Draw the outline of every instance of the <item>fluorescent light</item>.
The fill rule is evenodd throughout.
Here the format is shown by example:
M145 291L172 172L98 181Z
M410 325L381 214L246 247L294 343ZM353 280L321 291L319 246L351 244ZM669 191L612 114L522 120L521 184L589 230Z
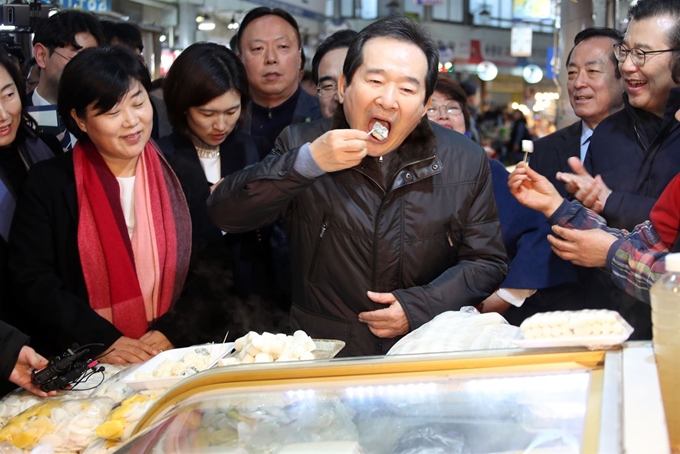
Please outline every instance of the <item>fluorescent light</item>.
M210 31L215 29L216 25L215 23L209 20L204 20L206 21L202 22L198 25L198 29L204 31Z

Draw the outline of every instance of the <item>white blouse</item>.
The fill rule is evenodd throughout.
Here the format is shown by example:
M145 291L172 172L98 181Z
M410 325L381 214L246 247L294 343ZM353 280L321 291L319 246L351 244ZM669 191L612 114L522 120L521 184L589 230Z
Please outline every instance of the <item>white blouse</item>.
M120 187L120 200L128 232L130 238L132 238L136 224L135 209L134 187L135 185L135 176L129 177L116 177Z

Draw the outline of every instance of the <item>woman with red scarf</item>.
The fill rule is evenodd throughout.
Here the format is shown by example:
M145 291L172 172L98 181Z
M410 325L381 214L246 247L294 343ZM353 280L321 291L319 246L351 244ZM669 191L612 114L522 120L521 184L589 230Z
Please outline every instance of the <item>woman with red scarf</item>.
M150 80L148 71L140 58L125 48L111 47L82 50L64 69L59 88L58 110L68 129L79 139L72 152L38 164L31 169L18 202L10 238L10 269L20 318L11 321L32 337L33 347L48 355L61 353L72 344L103 344L90 350L111 350L101 361L112 363L132 363L146 360L160 351L182 343L172 335L179 317L171 311L181 292L187 272L191 250L191 223L186 201L179 182L160 152L150 139L153 113L148 94Z

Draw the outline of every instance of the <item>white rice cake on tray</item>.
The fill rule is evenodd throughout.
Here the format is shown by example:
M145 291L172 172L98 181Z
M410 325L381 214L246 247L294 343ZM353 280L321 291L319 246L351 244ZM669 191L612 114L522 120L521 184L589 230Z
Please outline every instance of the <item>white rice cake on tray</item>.
M520 326L525 339L580 338L611 336L621 336L625 338L629 337L633 330L631 326L615 311L602 309L598 310L588 309L577 311L558 311L535 314L524 321Z
M386 126L385 126L381 123L377 121L373 124L373 125L371 130L369 134L373 135L376 139L380 141L384 140L388 137L389 133L389 131Z

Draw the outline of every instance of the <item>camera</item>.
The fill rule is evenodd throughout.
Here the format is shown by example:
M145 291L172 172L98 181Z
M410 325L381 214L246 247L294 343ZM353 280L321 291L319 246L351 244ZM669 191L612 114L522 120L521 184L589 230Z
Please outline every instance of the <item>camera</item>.
M14 26L16 32L33 32L35 28L35 23L40 19L46 19L49 15L50 8L42 8L43 4L39 1L34 1L28 4L3 4L0 14L0 24L4 26Z
M50 357L47 367L39 371L34 371L32 379L32 382L46 392L67 388L69 386L77 383L84 378L84 374L92 368L92 373L99 372L103 372L103 367L96 367L99 363L97 360L87 359L86 354L90 351L86 348L81 348L76 343L69 349L62 355Z

